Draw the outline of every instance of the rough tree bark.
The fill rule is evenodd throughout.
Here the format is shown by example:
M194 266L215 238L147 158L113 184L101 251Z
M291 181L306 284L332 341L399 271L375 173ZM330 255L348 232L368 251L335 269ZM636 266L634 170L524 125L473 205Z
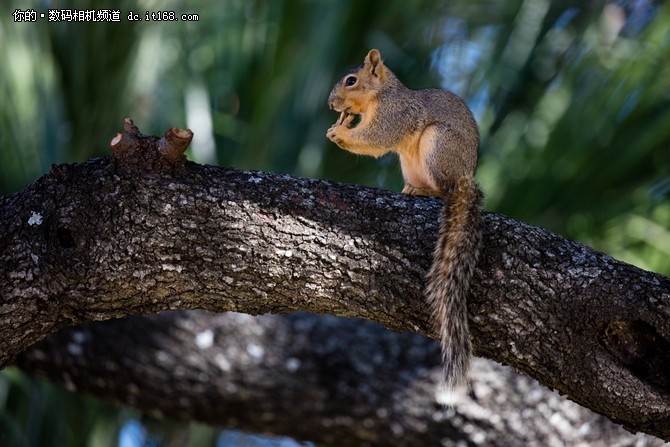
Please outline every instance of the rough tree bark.
M62 326L167 310L200 308L218 312L234 311L252 314L302 311L362 318L378 322L391 329L435 336L421 292L435 239L439 200L401 196L389 192L280 175L238 171L190 163L181 155L191 137L190 131L172 129L161 139L141 135L129 119L124 132L112 140L113 156L76 165L60 165L25 189L0 200L0 366L11 363L20 352ZM484 247L468 302L475 353L514 367L627 428L670 440L670 279L631 266L545 231L490 213L483 217Z
M581 445L593 447L647 447L664 445L663 441L648 435L632 435L606 419L557 395L535 381L488 360L476 359L471 376L472 387L450 396L439 393L438 382L442 374L438 343L418 334L388 331L378 324L362 320L300 313L254 317L235 313L214 314L202 311L180 311L85 324L56 332L20 355L17 362L24 371L41 375L75 390L138 408L158 416L200 421L258 432L280 434L336 446L455 446L459 445L559 447Z

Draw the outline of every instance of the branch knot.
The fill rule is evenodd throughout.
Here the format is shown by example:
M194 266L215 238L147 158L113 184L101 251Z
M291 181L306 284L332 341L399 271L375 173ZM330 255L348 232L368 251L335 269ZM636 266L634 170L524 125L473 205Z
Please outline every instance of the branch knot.
M142 134L131 118L124 118L124 133L119 133L110 141L110 145L114 159L118 168L125 171L158 173L159 172L181 172L185 170L187 161L184 152L192 140L193 132L188 129L170 128L162 138Z

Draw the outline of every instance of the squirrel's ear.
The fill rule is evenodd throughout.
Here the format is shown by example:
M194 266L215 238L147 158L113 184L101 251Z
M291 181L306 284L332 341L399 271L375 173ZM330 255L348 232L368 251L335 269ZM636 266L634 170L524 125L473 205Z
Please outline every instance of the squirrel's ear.
M381 56L380 52L376 49L371 49L368 53L365 59L364 64L369 71L371 75L378 77L383 77L384 73L384 65Z

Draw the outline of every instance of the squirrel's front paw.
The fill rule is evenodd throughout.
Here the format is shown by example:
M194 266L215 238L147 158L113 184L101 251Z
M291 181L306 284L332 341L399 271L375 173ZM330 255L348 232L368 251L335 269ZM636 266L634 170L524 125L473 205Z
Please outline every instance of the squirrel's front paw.
M341 124L335 123L328 130L326 134L327 138L340 147L344 149L345 135L349 130L346 126Z

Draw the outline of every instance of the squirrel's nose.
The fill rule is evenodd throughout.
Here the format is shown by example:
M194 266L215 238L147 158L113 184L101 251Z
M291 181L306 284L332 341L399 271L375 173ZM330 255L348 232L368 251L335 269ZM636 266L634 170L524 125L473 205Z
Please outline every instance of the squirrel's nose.
M339 112L340 110L341 112L340 107L341 102L340 101L336 101L336 98L331 97L330 99L329 97L328 105L329 109L334 110Z
M331 91L328 98L328 105L331 110L333 110L335 106L335 97L336 95Z

